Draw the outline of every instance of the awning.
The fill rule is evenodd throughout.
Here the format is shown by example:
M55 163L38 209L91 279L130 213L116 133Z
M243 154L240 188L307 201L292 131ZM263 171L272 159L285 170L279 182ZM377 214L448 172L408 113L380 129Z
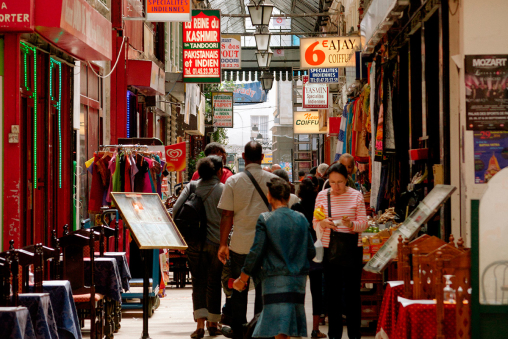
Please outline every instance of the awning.
M165 72L153 62L148 60L128 60L127 65L128 69L127 76L127 85L137 89L146 96L165 95Z
M361 36L366 40L362 50L364 54L371 54L377 44L383 37L389 29L394 24L395 17L400 16L405 7L409 6L409 0L373 0L360 25Z
M112 27L111 22L104 17L87 3L85 0L35 0L35 31L52 43L66 52L82 60L101 60L112 61Z

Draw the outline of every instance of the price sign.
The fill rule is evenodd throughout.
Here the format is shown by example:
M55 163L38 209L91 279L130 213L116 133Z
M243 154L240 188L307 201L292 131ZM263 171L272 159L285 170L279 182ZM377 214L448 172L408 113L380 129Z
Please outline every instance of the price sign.
M324 38L304 38L300 40L300 69L320 68L355 67L355 51L360 50L360 37L328 37Z

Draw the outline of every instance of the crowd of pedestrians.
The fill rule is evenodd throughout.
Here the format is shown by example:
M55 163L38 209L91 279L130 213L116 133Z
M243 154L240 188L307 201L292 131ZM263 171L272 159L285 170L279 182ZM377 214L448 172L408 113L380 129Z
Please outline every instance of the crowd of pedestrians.
M270 168L260 166L263 159L262 146L254 141L247 143L242 155L245 162L245 171L234 175L223 166L226 153L222 144L210 143L205 150L206 157L199 161L191 183L185 187L174 207L174 216L191 199L198 197L206 215L202 222L206 234L201 241L188 241L187 255L192 277L194 316L197 326L190 338L199 339L205 336L205 324L210 336L221 334L234 339L243 339L246 332L252 337L285 339L290 336L308 336L304 303L308 275L312 300L312 338L327 338L318 328L327 315L329 320L328 338L342 338L342 321L345 314L348 336L352 339L360 338L360 282L362 262L361 232L368 228L363 195L353 187L354 158L346 153L338 161L330 165L324 163L312 169L309 174L299 173L297 195L287 173L275 164ZM251 284L255 284L254 320L247 319L248 292ZM325 251L322 262L315 261L317 239L321 240ZM225 305L221 305L222 289L227 296ZM324 218L316 218L314 211L319 208Z

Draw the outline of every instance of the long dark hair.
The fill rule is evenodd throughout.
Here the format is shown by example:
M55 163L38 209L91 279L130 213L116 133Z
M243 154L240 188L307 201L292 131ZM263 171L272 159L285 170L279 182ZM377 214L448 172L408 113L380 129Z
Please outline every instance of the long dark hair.
M302 202L302 204L310 204L314 205L318 193L317 189L319 185L316 177L311 177L313 178L306 178L304 179L300 182L298 195Z

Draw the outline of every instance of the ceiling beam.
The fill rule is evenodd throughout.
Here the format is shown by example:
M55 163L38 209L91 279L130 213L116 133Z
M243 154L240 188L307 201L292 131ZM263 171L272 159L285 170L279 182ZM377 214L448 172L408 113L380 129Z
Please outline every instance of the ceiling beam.
M334 15L338 14L334 11L335 12L316 13L312 13L292 14L275 14L270 17L285 17L289 18L300 17L307 17L328 16ZM221 14L221 17L241 17L245 18L250 17L249 14Z
M272 35L324 35L326 34L337 35L337 32L271 32ZM242 33L228 32L223 32L220 34L233 34L243 36L254 36L254 32L250 33L246 32Z

